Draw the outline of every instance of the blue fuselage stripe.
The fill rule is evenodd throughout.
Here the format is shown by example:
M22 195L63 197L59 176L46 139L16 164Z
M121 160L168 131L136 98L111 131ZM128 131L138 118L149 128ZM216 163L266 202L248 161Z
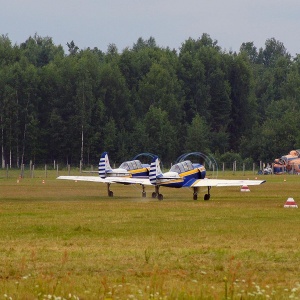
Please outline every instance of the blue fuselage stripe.
M194 173L193 174L190 170L189 172L183 173L180 174L180 175L183 179L183 181L182 182L168 183L162 183L159 185L163 186L177 188L186 187L190 187L195 181L200 179L203 178L200 172L199 171ZM186 173L186 177L185 175Z
M129 171L132 175L132 177L148 177L149 175L148 171L143 171L136 173L132 173Z

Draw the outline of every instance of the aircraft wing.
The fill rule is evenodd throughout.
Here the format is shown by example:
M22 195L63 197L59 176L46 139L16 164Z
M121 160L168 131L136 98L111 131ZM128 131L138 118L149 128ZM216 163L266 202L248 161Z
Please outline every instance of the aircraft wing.
M151 185L151 184L148 178L128 177L117 176L115 177L108 177L104 178L104 179L98 176L60 176L56 178L59 179L67 180L80 181L92 182L109 183L113 183L126 184L124 185L131 184Z
M107 177L104 179L108 181L107 182L113 183L128 184L134 184L149 185L153 185L149 182L151 181L147 178L130 177Z
M208 186L212 187L214 186L219 187L234 186L253 185L259 185L265 182L265 180L236 180L216 179L209 179L205 178L207 179L200 179L195 181L190 187L208 187Z
M56 178L58 179L69 180L79 181L83 181L96 182L107 183L106 179L102 179L101 177L97 176L60 176Z

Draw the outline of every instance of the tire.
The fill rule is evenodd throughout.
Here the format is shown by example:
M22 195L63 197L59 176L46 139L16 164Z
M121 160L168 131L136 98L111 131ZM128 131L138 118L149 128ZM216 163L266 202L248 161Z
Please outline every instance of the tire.
M162 194L158 194L158 200L161 201L163 200L163 195Z
M205 194L204 196L204 200L207 201L210 199L210 194Z

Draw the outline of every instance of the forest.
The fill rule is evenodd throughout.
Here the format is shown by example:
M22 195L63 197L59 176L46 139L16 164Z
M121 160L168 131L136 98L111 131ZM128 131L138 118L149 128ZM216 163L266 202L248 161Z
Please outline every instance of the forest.
M130 47L120 50L113 44L108 45L106 52L93 48L79 49L73 41L67 43L66 52L62 45L55 45L51 37L42 37L36 34L20 44L12 44L8 35L0 35L0 136L2 168L15 167L31 162L35 164L56 163L89 165L97 164L101 152L108 151L112 161L119 162L130 159L138 153L147 152L157 154L163 162L170 163L183 153L195 151L213 155L217 160L270 161L300 147L300 54L292 57L282 43L274 38L267 39L263 48L256 48L253 42L244 42L237 53L223 50L209 34L204 34L196 40L191 38L183 41L179 50L159 47L153 37L146 39L140 38Z

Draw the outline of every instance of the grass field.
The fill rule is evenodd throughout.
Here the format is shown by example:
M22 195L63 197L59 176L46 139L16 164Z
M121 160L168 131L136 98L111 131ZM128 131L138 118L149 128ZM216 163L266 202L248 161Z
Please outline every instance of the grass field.
M287 198L292 197L300 204L300 177L292 175L258 176L268 181L260 186L250 187L250 192L241 192L238 187L212 188L210 201L192 200L192 189L160 189L164 196L163 202L150 198L152 188L147 187L147 198L141 198L141 190L133 186L113 185L114 198L107 197L106 186L102 184L56 180L56 173L49 172L46 179L36 171L35 178L16 179L18 174L0 178L0 299L300 299L300 233L299 229L300 213L297 208L283 208ZM224 178L245 178L254 179L254 174L228 174Z

